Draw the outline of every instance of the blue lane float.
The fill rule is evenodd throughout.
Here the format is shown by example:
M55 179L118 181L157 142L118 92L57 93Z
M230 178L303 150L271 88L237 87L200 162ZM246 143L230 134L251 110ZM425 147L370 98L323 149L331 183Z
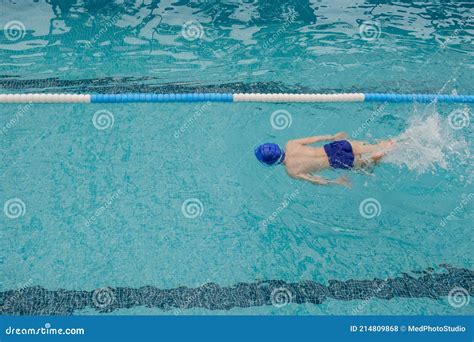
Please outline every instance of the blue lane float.
M124 94L0 94L0 104L13 103L147 103L192 102L259 102L282 103L290 102L303 103L307 102L312 103L335 102L374 102L397 103L429 103L433 102L448 103L474 103L474 95L468 95L413 94L367 93L312 94L283 94L275 93L271 94L257 93L187 93L183 94L175 93L166 94L144 93L126 93Z
M227 93L204 93L182 94L151 94L95 94L91 95L91 103L117 103L140 102L233 102L233 94Z
M372 93L364 94L364 102L378 102L401 103L413 102L426 103L430 103L435 101L439 102L452 103L474 103L474 96L464 95L449 95L427 94L394 94Z

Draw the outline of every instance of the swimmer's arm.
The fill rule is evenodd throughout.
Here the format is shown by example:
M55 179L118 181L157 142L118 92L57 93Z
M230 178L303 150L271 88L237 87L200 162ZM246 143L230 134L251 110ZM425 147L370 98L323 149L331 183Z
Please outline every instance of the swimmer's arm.
M321 185L331 185L333 184L340 185L344 186L351 189L351 185L347 177L342 176L334 180L329 180L318 176L314 176L309 174L301 174L297 176L297 178L308 181L314 184Z
M333 135L316 136L304 138L291 140L291 142L299 144L306 145L315 143L323 141L332 141L340 139L344 139L346 138L346 134L342 132L340 132Z

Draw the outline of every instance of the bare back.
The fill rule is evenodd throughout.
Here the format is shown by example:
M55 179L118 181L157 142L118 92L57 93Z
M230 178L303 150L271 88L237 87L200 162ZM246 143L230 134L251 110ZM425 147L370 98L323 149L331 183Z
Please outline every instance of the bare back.
M286 145L285 152L286 154L284 163L289 176L294 177L301 174L310 174L324 169L329 168L329 161L323 147L313 147L291 141Z

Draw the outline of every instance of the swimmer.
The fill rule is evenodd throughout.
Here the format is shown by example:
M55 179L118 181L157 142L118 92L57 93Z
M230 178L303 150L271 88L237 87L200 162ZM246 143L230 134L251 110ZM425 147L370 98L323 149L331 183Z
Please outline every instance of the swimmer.
M262 163L269 166L280 164L284 165L287 173L290 177L307 181L319 185L330 185L334 184L344 186L350 188L351 185L347 177L343 176L333 180L323 178L312 174L329 168L338 169L348 169L358 171L366 172L378 164L383 157L394 145L394 140L388 140L382 141L376 144L370 144L366 142L352 140L350 141L346 140L347 136L344 132L340 132L334 135L318 136L297 139L288 141L284 150L278 144L270 143L266 143L259 146L255 149L255 154L258 160ZM325 141L330 141L322 147L312 147L308 145Z

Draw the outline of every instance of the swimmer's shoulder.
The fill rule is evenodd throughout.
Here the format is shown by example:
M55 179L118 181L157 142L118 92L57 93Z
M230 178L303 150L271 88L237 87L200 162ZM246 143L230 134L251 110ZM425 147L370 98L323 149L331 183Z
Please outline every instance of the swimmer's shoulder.
M294 179L300 178L299 174L294 168L290 167L287 166L289 165L285 165L285 169L288 176L292 178L296 178Z
M285 147L285 151L290 151L295 148L298 147L303 146L303 145L293 140L289 140L286 144Z

